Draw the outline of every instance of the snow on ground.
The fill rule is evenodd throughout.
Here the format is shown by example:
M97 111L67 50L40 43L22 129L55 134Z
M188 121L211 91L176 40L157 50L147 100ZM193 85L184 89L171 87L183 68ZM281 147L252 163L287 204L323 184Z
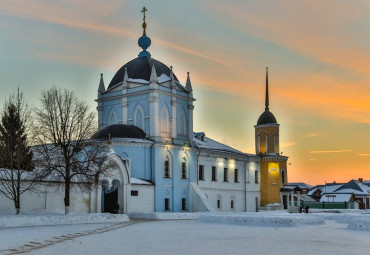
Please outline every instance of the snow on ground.
M66 214L32 215L0 215L0 228L9 227L32 226L54 225L75 224L98 223L123 222L129 221L129 219L126 215L120 214L97 213L93 213L89 214L72 214L64 215Z
M201 222L210 223L243 224L261 226L286 226L309 225L313 225L324 224L325 222L322 218L310 215L311 214L292 214L270 213L258 213L236 214L218 214L214 213L216 214L203 215L199 217L198 221Z
M11 254L17 252L40 255L47 254L118 254L213 254L306 254L368 254L370 250L370 231L352 231L356 230L370 230L370 214L365 211L327 212L317 211L307 214L298 214L283 212L272 212L244 213L137 213L133 216L150 219L163 219L159 221L137 220L121 223L81 224L11 228L0 228L0 254ZM96 214L95 222L101 222L102 217L106 217L110 214ZM26 218L35 224L38 221L31 218L41 216L19 215ZM74 222L81 222L81 217L88 217L88 215L74 215L80 219ZM173 219L189 219L183 221ZM1 220L10 216L0 217Z
M347 229L353 230L357 230L370 231L370 218L369 216L366 218L360 218L352 219L349 224L348 223Z
M142 219L162 220L180 220L178 219L184 220L197 219L200 215L205 214L209 214L207 213L160 213L150 212L146 213L138 212L134 212L132 213L128 213L129 218Z
M289 228L252 226L248 225L202 223L192 220L188 221L171 220L173 221L161 221L143 222L100 234L86 236L59 243L40 249L31 250L29 254L35 254L39 255L60 254L78 255L83 254L104 254L117 255L138 254L142 255L149 254L210 254L214 255L223 254L273 254L277 255L298 254L325 254L329 255L354 254L368 254L370 247L370 232L351 231L346 229L345 224L338 223L331 221L323 225L312 225Z

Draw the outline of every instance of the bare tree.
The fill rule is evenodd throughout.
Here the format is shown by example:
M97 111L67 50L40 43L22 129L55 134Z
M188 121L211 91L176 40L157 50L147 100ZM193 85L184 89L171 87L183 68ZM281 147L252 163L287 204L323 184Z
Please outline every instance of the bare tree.
M100 175L109 172L110 168L109 164L104 163L107 156L107 146L102 146L89 139L97 130L94 114L90 111L86 103L76 97L74 93L65 89L54 88L42 92L41 101L41 108L36 110L35 127L35 140L38 145L34 147L37 166L45 172L51 175L53 179L64 182L64 186L65 196L64 200L65 208L65 213L69 214L71 183L82 186L85 189L93 189L98 183Z
M20 198L23 193L33 188L37 179L37 172L31 172L34 168L32 159L33 157L33 153L30 148L27 136L27 129L30 123L30 112L23 99L23 95L18 91L17 95L12 94L6 102L5 101L3 112L1 113L0 132L0 192L8 198L14 201L14 203L16 214L20 214Z

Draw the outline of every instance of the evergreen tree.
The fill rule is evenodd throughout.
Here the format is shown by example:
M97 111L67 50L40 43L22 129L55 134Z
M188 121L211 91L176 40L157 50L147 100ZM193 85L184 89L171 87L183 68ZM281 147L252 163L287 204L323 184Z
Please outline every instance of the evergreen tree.
M14 201L16 212L18 215L20 211L20 197L22 193L32 188L34 184L33 180L35 175L31 172L34 168L33 160L33 153L30 149L27 138L26 125L30 119L30 112L24 102L22 93L20 93L18 88L18 93L15 95L11 95L5 103L1 114L0 131L0 192L2 193L8 198Z

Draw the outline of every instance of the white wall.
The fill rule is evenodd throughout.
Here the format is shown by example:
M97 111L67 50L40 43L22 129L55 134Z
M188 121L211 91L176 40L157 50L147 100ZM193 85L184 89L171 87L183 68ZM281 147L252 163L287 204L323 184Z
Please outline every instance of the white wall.
M254 170L259 170L259 163L258 158L252 158L252 160L256 162L250 163L251 158L249 157L236 154L230 154L214 153L210 151L203 150L200 155L198 161L198 165L204 165L204 180L198 180L198 184L211 206L217 211L235 212L248 211L256 211L255 198L257 196L260 202L260 185L254 183ZM216 181L212 181L212 166L215 166L217 175ZM228 168L228 181L224 183L224 168ZM238 182L234 182L234 173L235 169L238 169ZM221 207L217 208L217 200L221 200ZM231 200L234 200L234 209L231 208ZM253 204L251 201L253 197Z
M27 191L21 195L21 213L34 212L43 212L64 213L64 189L62 184L48 183L40 183L37 187L38 193ZM89 212L90 200L88 192L82 192L79 188L72 185L70 201L70 213L85 213ZM0 213L15 213L14 205L13 201L7 198L2 194L0 194Z
M131 191L138 191L138 196L131 196L131 194L128 194L130 198L131 202L130 204L130 208L128 208L128 212L154 212L154 186L152 185L145 185L131 184Z

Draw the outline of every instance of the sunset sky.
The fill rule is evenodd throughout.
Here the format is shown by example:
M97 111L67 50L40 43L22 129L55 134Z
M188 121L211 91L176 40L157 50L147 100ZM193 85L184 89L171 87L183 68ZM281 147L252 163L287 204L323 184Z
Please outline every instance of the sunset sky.
M192 0L184 1L162 0L158 1L124 0L0 0L0 108L7 97L19 87L23 92L29 105L38 107L41 91L54 85L73 90L91 106L91 110L95 111L97 91L101 72L107 86L120 66L137 57L140 50L136 42L142 33L142 7L147 6L147 34L153 41L148 50L154 58L174 68L174 72L184 85L189 70L196 100L194 112L194 131L205 131L207 136L245 152L254 153L254 127L260 114L264 111L265 67L269 66L270 109L280 125L280 138L282 155L289 156L288 176L289 182L305 182L313 185L328 182L344 182L361 177L370 181L370 15L370 1L325 0L253 1Z

